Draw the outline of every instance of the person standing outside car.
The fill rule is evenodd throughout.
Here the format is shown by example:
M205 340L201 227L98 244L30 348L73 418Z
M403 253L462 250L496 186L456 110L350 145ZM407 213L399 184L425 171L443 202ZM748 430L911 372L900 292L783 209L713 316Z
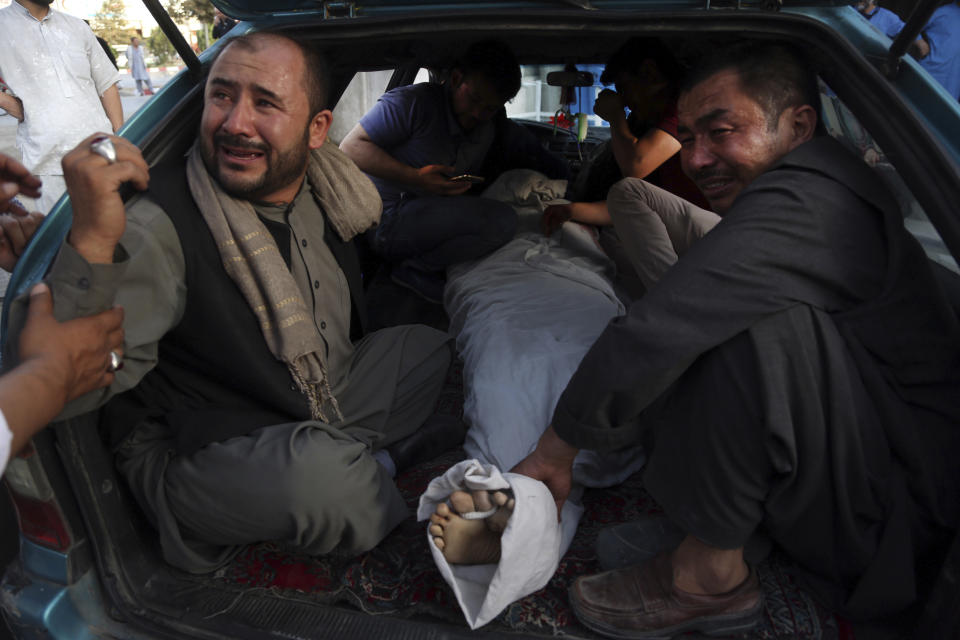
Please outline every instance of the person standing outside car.
M106 55L115 69L119 69L117 62L116 57L111 47L107 42L107 41L95 33L95 37ZM90 25L90 20L83 20L89 27Z
M947 91L955 99L960 100L960 1L949 0L936 9L921 33L922 42L926 45L920 58L920 63Z
M215 12L214 22L212 30L212 35L215 39L219 39L228 33L237 23L237 21L230 18L217 9Z
M904 21L895 13L887 9L878 6L875 0L860 0L856 5L857 10L872 24L877 27L880 31L892 39L896 37L905 25Z
M151 80L144 61L145 50L141 45L138 37L133 36L127 49L126 56L128 63L131 76L135 80L137 90L139 95L153 95L153 90Z
M877 5L876 0L860 0L855 6L858 12L880 31L892 39L898 35L905 25L904 21L895 13ZM918 60L929 54L929 44L921 37L909 46L908 53Z
M93 131L102 130L117 131L124 122L118 87L119 75L103 51L90 28L81 20L50 8L52 0L16 0L0 11L0 41L17 46L0 46L0 73L13 95L2 97L0 105L18 120L17 145L22 161L42 182L41 196L36 200L36 208L45 214L65 191L65 185L60 160L65 153Z
M343 140L340 148L373 180L383 201L383 220L373 233L373 249L393 265L392 279L432 302L441 303L445 281L445 269L451 264L482 257L511 240L518 222L513 208L506 203L466 194L473 184L466 175L478 173L496 138L495 115L519 92L522 71L511 51L500 41L484 41L472 44L454 66L445 84L421 83L397 88L385 93Z

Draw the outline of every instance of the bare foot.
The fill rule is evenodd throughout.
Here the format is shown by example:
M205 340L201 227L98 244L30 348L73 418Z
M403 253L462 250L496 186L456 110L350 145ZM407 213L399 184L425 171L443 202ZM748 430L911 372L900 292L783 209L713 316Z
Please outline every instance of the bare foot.
M722 549L710 546L689 534L672 553L671 561L674 574L674 585L681 590L691 593L707 595L714 595L728 592L744 582L750 576L750 571L743 557L743 549Z
M485 564L498 562L500 558L500 537L515 506L515 501L502 492L475 491L471 494L464 491L455 491L450 497L451 508L445 503L440 503L431 518L430 533L433 537L434 543L450 564ZM474 512L484 512L496 508L495 514L483 519L468 519L460 516Z

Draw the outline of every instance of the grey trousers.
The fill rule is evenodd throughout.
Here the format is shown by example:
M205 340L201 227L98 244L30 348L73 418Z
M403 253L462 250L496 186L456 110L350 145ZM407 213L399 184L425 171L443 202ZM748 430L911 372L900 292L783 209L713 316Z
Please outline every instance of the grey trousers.
M211 571L230 559L241 546L260 541L275 541L310 554L323 554L333 551L355 554L372 548L408 514L405 504L392 479L371 453L414 432L433 412L452 357L448 335L421 325L409 325L376 331L359 342L344 378L333 388L345 420L332 424L310 421L267 426L243 436L211 444L187 456L175 456L174 434L168 425L151 421L138 427L119 448L116 461L139 503L158 529L164 558L176 567L196 573Z
M910 604L917 595L917 581L927 556L939 546L936 507L918 502L913 489L932 479L948 495L957 493L960 481L952 453L960 452L960 429L928 415L918 422L914 434L930 451L946 453L927 455L926 480L909 475L898 461L898 451L885 432L874 391L866 389L841 335L828 314L802 305L769 317L698 359L668 392L644 413L652 443L644 478L647 489L684 531L720 549L742 547L759 526L804 569L804 577L830 606L856 618L892 613Z
M607 197L607 207L615 229L615 239L608 230L601 237L602 244L617 266L624 285L631 294L637 297L654 285L690 246L714 227L721 220L717 214L703 209L661 188L637 178L624 178L611 188Z

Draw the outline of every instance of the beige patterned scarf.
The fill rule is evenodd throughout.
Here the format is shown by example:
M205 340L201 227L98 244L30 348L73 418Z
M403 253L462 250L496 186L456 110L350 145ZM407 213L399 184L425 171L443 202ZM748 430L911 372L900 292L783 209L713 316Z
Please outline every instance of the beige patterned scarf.
M265 340L272 354L287 365L294 380L308 400L312 419L328 422L343 419L338 403L332 392L325 361L325 346L293 277L286 265L272 236L261 221L249 201L236 199L225 193L205 169L199 150L199 144L195 144L188 156L187 177L191 193L213 235L226 271L238 286L258 319ZM312 152L307 172L309 185L337 234L345 241L377 224L383 207L379 195L371 181L330 141Z

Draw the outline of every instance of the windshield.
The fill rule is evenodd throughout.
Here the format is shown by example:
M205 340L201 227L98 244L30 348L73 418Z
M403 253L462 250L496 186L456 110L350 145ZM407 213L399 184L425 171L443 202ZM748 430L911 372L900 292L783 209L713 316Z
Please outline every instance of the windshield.
M508 117L552 124L566 129L575 130L576 124L574 120L579 112L585 114L590 128L608 128L609 124L593 113L593 104L600 91L605 88L599 80L604 65L578 65L578 70L593 73L594 85L589 87L575 87L571 89L573 102L561 105L561 88L547 85L547 73L564 70L564 65L556 65L522 65L522 83L520 91L514 99L506 104Z

